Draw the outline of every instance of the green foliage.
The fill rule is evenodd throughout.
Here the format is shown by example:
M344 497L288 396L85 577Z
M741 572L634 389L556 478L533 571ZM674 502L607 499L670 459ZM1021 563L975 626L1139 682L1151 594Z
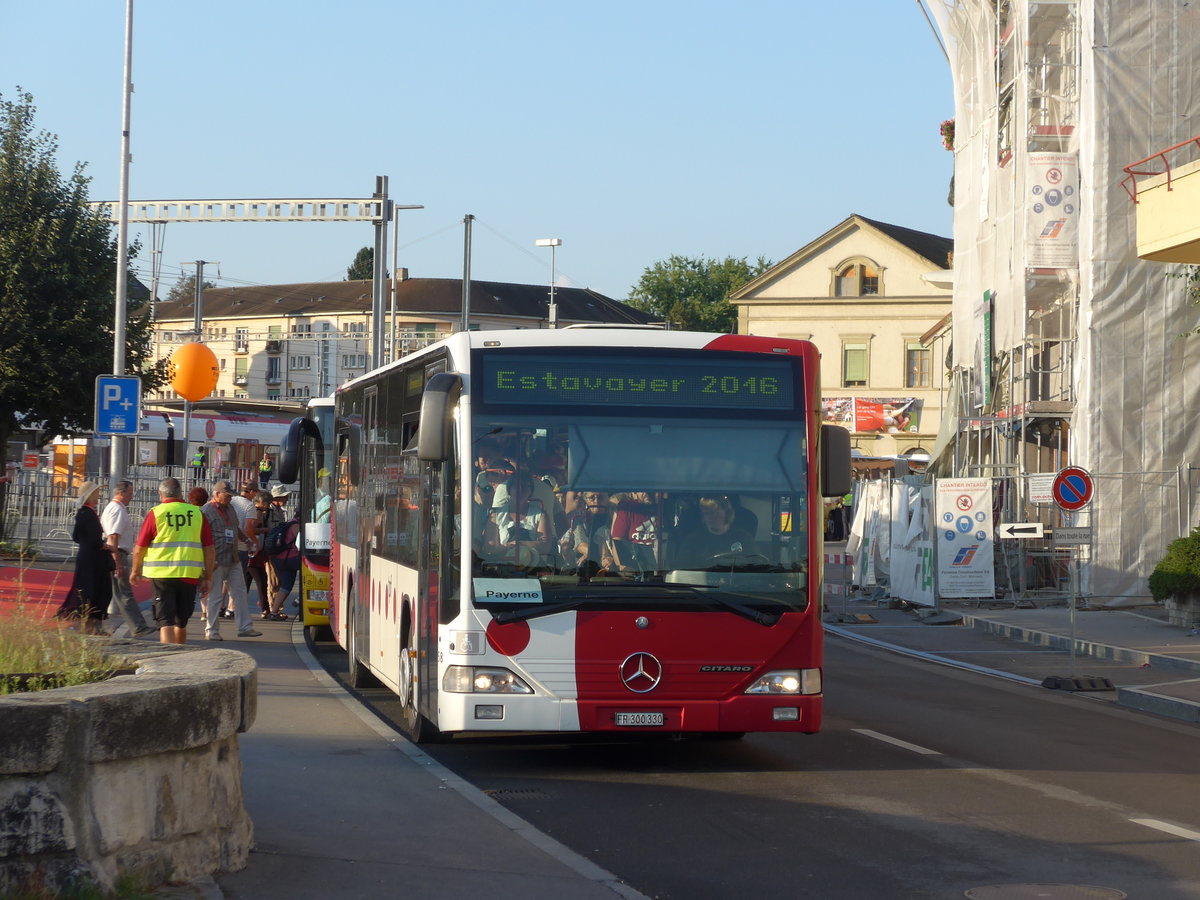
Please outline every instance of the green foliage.
M369 280L373 278L374 257L372 248L362 247L357 253L352 263L347 270L346 280Z
M47 621L26 612L21 603L0 630L0 695L21 691L40 690L89 683L109 678L122 661L107 655L105 643L78 632L56 620Z
M34 130L35 108L30 94L19 91L14 101L0 95L0 461L7 446L7 436L24 421L38 422L48 433L91 430L95 376L112 372L117 245L107 216L88 207L88 181L81 162L65 180L55 165L56 137ZM127 373L141 373L151 357L150 324L141 301L131 301L127 319ZM152 390L158 385L145 382L143 390ZM138 247L129 248L132 259Z
M1167 272L1168 277L1180 279L1184 282L1184 290L1188 304L1194 306L1200 306L1200 266L1192 265L1186 265L1175 271ZM1183 337L1200 334L1200 325L1181 335Z
M1165 556L1156 566L1149 578L1149 589L1154 599L1160 602L1169 597L1200 593L1200 528L1192 531L1189 535L1172 541L1168 546Z
M761 257L753 265L744 258L727 257L723 260L700 258L696 259L674 255L665 261L661 261L646 269L639 281L630 291L627 303L635 308L659 317L675 328L686 330L731 333L737 328L737 310L728 300L730 294L772 266L772 262Z
M196 276L192 275L181 275L177 282L171 288L166 299L167 302L182 302L186 303L194 301ZM203 286L205 290L217 287L214 283L204 279Z

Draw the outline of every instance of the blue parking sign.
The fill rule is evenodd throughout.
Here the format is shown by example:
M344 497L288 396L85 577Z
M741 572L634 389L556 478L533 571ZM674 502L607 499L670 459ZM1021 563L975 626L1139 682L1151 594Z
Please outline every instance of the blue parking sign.
M96 434L136 436L139 432L141 381L139 376L102 375L96 377L96 395L94 429Z

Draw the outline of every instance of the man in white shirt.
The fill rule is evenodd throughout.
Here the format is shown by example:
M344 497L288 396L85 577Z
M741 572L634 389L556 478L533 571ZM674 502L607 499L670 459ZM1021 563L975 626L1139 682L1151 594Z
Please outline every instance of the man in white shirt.
M253 520L257 520L258 511L253 500L259 490L257 481L247 480L241 484L239 493L231 498L231 505L236 510L243 539L239 539L238 557L248 590L251 583L251 578L247 569L248 560L257 550L257 542L249 524Z
M148 624L134 596L130 581L131 557L137 530L128 513L128 505L133 495L133 484L127 480L117 481L112 500L108 503L101 517L101 524L107 544L115 551L116 568L112 575L113 587L113 602L124 619L132 636L137 637L158 633L156 629Z

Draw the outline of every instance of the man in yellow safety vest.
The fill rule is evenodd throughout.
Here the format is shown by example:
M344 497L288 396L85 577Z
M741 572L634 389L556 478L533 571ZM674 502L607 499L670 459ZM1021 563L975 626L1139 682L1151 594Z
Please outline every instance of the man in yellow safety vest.
M183 501L179 480L168 476L159 483L160 503L147 513L135 543L130 583L138 584L149 574L155 589L153 614L160 628L160 643L185 644L188 619L195 613L197 588L207 592L216 561L212 530L199 508Z

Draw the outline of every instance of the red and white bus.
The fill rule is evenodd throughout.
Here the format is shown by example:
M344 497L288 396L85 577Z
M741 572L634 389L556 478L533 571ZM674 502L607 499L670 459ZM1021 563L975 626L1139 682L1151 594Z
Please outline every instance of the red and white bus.
M626 328L572 327L560 330L461 332L346 384L336 393L334 460L303 460L306 426L298 420L281 456L282 474L332 472L330 623L336 641L348 651L352 684L384 683L404 701L403 730L417 742L445 733L522 731L735 734L757 731L818 732L822 705L822 502L849 490L849 435L820 421L819 353L806 341Z

